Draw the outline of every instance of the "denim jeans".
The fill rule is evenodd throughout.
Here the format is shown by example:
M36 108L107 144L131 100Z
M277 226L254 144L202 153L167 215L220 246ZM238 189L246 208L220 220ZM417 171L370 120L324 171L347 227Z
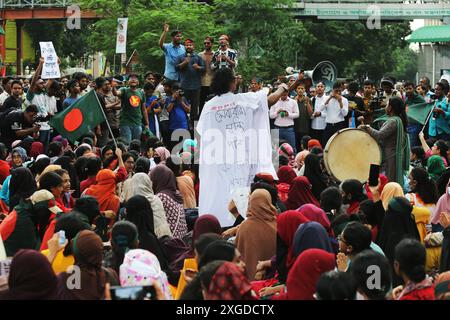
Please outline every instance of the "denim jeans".
M42 130L40 131L39 132L39 141L43 143L44 147L44 152L47 153L49 144L50 143L51 131L49 130Z
M120 126L120 136L124 138L128 145L132 140L136 139L139 140L141 139L142 130L142 126Z
M420 143L418 137L419 132L421 131L423 126L420 124L411 124L409 125L408 125L407 129L410 141L410 145L411 147L420 146Z
M279 129L279 139L281 140L283 139L287 141L290 146L294 149L294 153L296 149L296 144L294 127L293 126L291 127L284 128L282 127L277 127L275 128Z

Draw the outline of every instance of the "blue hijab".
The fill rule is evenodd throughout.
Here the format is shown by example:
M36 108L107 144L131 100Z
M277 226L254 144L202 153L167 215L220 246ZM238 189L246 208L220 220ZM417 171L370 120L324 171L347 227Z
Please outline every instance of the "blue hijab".
M330 253L334 253L329 237L325 228L320 224L316 222L308 222L299 226L295 234L293 244L293 253L294 257L298 257L303 251L310 249L321 249L326 251Z

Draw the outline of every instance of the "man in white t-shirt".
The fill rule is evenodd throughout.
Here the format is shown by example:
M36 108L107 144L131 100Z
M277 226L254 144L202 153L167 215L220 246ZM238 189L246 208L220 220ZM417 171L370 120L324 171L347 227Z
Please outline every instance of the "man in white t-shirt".
M272 151L269 121L267 114L269 106L273 105L288 88L284 83L276 92L268 97L266 90L261 90L255 93L234 94L236 83L232 70L225 68L215 72L211 86L211 90L216 96L207 102L200 117L196 130L200 136L200 158L199 177L201 181L200 187L199 214L214 214L220 222L222 227L228 227L234 225L235 217L228 210L228 205L234 191L243 188L249 187L255 175L259 172L268 172L276 179L276 175L272 160Z
M322 144L323 140L323 134L326 126L326 122L325 115L321 114L320 110L325 103L328 97L325 93L325 85L322 81L316 84L316 96L312 98L312 102L313 112L311 124L311 138L319 140Z
M337 132L347 127L345 119L348 113L348 99L342 96L341 85L338 81L333 86L333 91L322 106L318 109L322 116L325 115L326 125L323 138L323 146L325 146L330 138Z
M53 95L49 95L47 92L54 82L52 78L46 82L42 79L40 77L44 62L44 58L40 58L39 66L38 66L30 84L30 88L27 93L25 104L27 106L33 104L38 108L38 120L37 122L40 126L39 139L44 145L45 152L47 152L48 145L50 142L51 128L48 122L49 119L57 113L57 108L56 97Z

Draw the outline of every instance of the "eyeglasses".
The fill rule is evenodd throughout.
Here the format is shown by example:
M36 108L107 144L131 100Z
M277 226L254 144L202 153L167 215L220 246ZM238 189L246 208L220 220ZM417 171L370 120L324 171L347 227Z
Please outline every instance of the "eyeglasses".
M205 45L210 44L212 43L210 42L204 42Z

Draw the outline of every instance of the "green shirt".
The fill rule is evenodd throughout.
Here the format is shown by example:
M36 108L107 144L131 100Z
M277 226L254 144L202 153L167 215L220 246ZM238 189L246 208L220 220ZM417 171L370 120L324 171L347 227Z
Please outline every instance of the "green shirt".
M121 95L120 94L121 102L121 111L120 126L142 126L143 122L142 120L143 118L141 107L145 100L145 96L143 90L138 88L134 92L128 87L120 89Z

